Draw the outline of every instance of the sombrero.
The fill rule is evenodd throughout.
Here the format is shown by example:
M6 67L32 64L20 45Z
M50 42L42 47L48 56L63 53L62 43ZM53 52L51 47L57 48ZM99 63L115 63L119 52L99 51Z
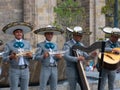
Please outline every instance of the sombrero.
M29 24L31 23L23 22L13 22L8 24L4 27L3 27L2 31L7 34L13 34L13 31L17 29L19 29L23 30L23 32L24 34L33 30L33 25Z
M68 27L67 26L67 30L73 34L77 34L80 35L84 33L82 27L78 26L76 26L72 29Z
M54 32L55 35L62 34L64 33L63 29L58 28L51 25L49 25L43 28L38 29L34 31L35 34L39 34L44 35L45 32Z
M103 27L103 32L105 32L107 34L111 34L120 35L120 29L116 27L112 28L110 27L105 27L104 29Z

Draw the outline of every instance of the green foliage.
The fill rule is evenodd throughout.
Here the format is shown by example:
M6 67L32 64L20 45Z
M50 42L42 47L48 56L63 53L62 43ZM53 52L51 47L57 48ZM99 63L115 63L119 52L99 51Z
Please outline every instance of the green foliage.
M116 0L107 0L106 3L107 4L103 7L102 8L101 12L104 14L110 14L108 15L113 14L114 8L114 1Z
M57 15L58 20L59 18L59 23L63 24L65 26L69 26L74 23L77 22L77 18L79 17L80 19L80 17L84 18L82 17L86 15L83 15L85 11L84 8L80 6L80 2L79 4L76 0L76 2L73 0L66 0L60 3L58 4L60 5L56 5L58 6L54 8L54 11Z
M117 0L104 0L106 1L106 5L102 7L101 12L103 14L105 14L106 18L106 25L109 26L113 27L115 22L115 17L114 16L116 12L117 11L114 11L116 7L115 6L116 2L115 1ZM120 24L119 19L120 21L120 11L119 7L120 3L120 0L118 0L118 4L117 2L118 6L118 15L117 20L118 18L118 24Z
M111 19L114 15L114 8L115 0L106 0L106 5L102 7L101 13L106 15L110 17ZM119 10L118 13L119 11L118 15L119 13L118 17L120 18L120 9L117 10ZM118 0L118 4L120 5L120 0Z

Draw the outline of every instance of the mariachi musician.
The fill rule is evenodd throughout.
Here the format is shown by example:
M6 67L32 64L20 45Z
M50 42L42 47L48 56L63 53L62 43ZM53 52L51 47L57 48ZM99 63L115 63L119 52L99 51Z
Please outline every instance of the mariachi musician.
M74 47L72 48L81 50L83 51L90 52L96 49L101 49L102 53L101 51L101 55L100 53L98 57L99 57L98 63L99 62L97 65L98 71L100 72L99 77L98 90L105 90L106 81L108 78L108 86L109 90L114 90L114 84L116 73L116 69L119 68L120 62L119 56L120 50L120 42L118 40L120 36L120 29L118 28L105 27L104 29L103 27L103 31L110 36L108 40L104 41L101 42L101 41L93 43L93 44L88 47L85 47L74 45Z
M84 88L81 83L80 78L82 77L79 77L77 65L78 62L86 59L90 59L90 57L92 57L96 56L96 52L92 52L91 55L88 55L86 52L80 51L79 50L80 56L74 56L71 51L72 46L74 46L76 44L82 46L84 46L82 42L81 41L82 37L84 33L81 27L80 26L76 26L76 27L73 28L75 29L71 29L67 27L67 29L71 34L72 32L73 38L65 43L63 48L64 50L68 50L68 52L64 54L64 58L66 61L66 66L67 72L66 70L67 74L67 76L66 74L69 83L70 89L71 90L76 90L76 86L78 82L79 86L80 84L81 90L85 89Z
M62 55L61 53L51 54L49 53L52 52L58 51L58 45L54 42L52 40L54 35L59 35L63 33L63 30L54 26L50 25L47 26L36 30L33 32L36 34L44 35L45 39L43 42L39 42L37 45L37 49L38 48L35 54L34 59L41 62L41 66L40 81L40 90L46 90L46 86L48 81L50 85L50 90L57 90L57 85L58 75L57 64L60 59L61 61Z
M115 49L115 48L120 47L120 42L118 40L120 36L120 29L118 28L105 27L104 29L103 27L103 31L107 34L109 34L109 39L105 41L105 52L109 53L113 53L118 54L120 53L120 50ZM108 87L109 89L107 90L114 90L114 83L116 74L116 70L113 66L114 69L104 68L106 67L108 67L104 65L101 72L101 78L102 76L100 84L100 89L98 90L105 90L106 81L108 78ZM111 55L108 57L112 59L112 55ZM117 63L116 66L114 67L117 67ZM111 65L110 67L112 67ZM104 56L105 58L105 55Z
M32 31L33 27L30 23L24 22L13 22L8 24L2 29L4 33L14 35L15 38L12 40L6 43L5 45L3 57L3 62L8 62L10 66L9 71L10 90L18 90L18 86L20 83L20 90L28 90L29 78L29 63L32 57L32 53L27 51L30 51L32 48L29 42L29 41L23 39L23 35L28 32ZM26 52L24 51L28 52L23 55L22 52Z

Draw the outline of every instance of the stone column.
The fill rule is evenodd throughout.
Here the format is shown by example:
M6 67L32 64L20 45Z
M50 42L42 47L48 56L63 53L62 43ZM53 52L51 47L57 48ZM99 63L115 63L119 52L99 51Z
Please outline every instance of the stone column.
M35 22L35 0L23 0L24 2L23 1L24 6L23 10L24 8L23 12L24 10L23 14L25 15L23 15L24 17L24 21L25 21L33 23Z
M38 29L46 26L50 24L52 25L54 21L55 16L54 13L54 8L56 5L56 0L35 0L36 2L35 1L36 13L36 19L35 20L37 24L36 25L36 29ZM37 41L38 42L43 41L44 37L41 35L36 35L37 39L36 37ZM56 41L56 38L54 38L54 41Z
M98 28L106 26L105 25L105 17L102 13L101 15L101 9L105 4L105 0L90 0L90 14L89 12L90 16L89 20L90 26L90 30L92 33L90 37L90 44L96 41L101 38L104 38L104 33L102 32L103 31Z
M24 5L23 10L23 19L26 23L27 22L31 23L34 27L33 31L35 29L36 25L36 10L35 1L37 0L23 0L23 5L24 3L23 7ZM25 39L29 39L32 45L35 46L36 42L35 36L33 32L31 32L25 35Z

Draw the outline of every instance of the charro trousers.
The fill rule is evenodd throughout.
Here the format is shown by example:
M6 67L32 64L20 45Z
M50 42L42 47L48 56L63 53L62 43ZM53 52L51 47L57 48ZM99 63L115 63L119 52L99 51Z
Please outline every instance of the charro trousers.
M105 86L107 81L108 81L108 90L114 90L114 85L116 73L116 71L114 70L110 71L112 70L103 69L102 71L102 75L100 76L102 76L100 86L100 90L105 90Z
M10 68L9 73L10 89L11 90L18 90L18 86L20 83L20 90L28 90L29 80L29 69L28 68L24 69L18 69Z

